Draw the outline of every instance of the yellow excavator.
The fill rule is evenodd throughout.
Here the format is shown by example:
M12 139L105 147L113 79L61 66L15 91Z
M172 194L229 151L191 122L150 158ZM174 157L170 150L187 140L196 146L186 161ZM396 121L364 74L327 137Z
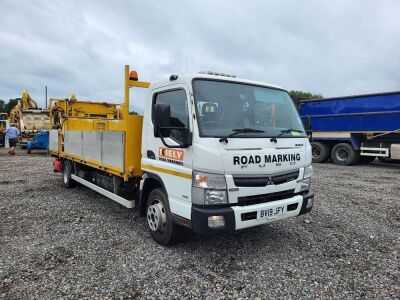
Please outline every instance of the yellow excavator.
M21 100L19 100L16 106L11 110L10 115L10 125L14 125L19 129L21 134L20 139L20 144L22 148L26 147L27 143L32 140L34 135L39 132L43 130L50 130L50 122L49 111L47 108L43 109L39 109L36 101L32 99L28 92L25 90L22 94Z

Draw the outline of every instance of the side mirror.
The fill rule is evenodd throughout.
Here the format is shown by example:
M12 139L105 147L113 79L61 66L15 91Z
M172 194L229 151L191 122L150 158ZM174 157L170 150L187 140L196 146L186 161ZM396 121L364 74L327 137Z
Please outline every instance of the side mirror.
M154 112L153 116L154 116L153 122L154 126L154 137L160 137L162 142L166 147L173 148L185 148L192 145L192 134L188 128L182 127L175 127L171 126L171 120L170 105L166 104L154 104ZM180 131L181 141L180 145L168 145L164 139L171 136L171 130L175 130Z
M154 127L154 136L156 137L160 137L160 133L163 137L169 137L170 135L171 129L167 127L171 127L171 120L170 105L166 104L155 104L154 107L154 121L153 119Z
M182 145L183 147L187 147L192 145L192 134L188 128L184 128L186 129L182 130Z

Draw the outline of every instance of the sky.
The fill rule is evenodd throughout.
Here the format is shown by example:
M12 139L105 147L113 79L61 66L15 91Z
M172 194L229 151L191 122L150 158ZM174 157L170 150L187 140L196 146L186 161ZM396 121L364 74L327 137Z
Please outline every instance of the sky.
M234 74L241 78L276 84L286 89L307 91L329 97L400 90L400 0L333 0L229 1L225 0L175 1L168 0L156 1L122 0L116 1L0 0L0 99L19 98L25 88L42 108L45 102L44 86L48 85L48 98L68 98L73 91L81 99L121 103L123 98L123 68L126 63L137 71L141 80L150 81L166 78L171 74L194 73L207 70ZM132 91L131 100L135 110L142 111L146 95Z

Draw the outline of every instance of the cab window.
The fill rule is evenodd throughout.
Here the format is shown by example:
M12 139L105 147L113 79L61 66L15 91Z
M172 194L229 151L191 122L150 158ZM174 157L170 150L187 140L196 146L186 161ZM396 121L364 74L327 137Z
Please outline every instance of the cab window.
M154 104L170 104L171 120L171 126L176 127L189 128L189 117L188 112L187 99L185 90L180 89L157 93L155 96ZM170 137L177 142L182 142L182 130L171 130L171 134ZM153 116L154 118L154 111Z

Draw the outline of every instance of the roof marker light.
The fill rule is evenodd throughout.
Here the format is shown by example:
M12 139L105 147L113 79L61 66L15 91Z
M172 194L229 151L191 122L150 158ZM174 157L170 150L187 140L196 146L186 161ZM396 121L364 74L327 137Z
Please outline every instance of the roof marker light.
M218 76L227 77L236 78L236 75L234 75L223 73L211 71L200 71L199 74L204 74Z

